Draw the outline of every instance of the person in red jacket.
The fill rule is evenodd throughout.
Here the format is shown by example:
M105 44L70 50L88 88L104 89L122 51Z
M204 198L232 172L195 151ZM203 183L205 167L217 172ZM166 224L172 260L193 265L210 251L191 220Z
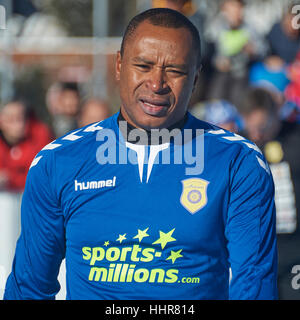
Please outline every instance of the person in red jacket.
M52 140L52 136L50 131L47 126L36 119L32 117L29 117L25 103L21 101L16 100L8 103L0 108L0 190L3 190L13 192L22 192L25 186L25 184L27 173L32 161L41 148L42 148Z

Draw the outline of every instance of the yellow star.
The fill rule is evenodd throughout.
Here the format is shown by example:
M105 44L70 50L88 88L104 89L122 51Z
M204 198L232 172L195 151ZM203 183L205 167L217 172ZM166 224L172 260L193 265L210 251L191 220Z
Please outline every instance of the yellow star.
M105 241L104 246L106 247L110 244L109 241Z
M172 260L172 264L174 264L174 262L175 262L177 258L184 257L180 254L182 250L181 248L180 250L176 251L176 252L172 250L171 249L171 253L170 256L165 260Z
M124 235L120 235L119 233L119 238L115 241L119 241L121 244L123 240L126 240L126 232Z
M164 248L168 242L176 241L176 239L172 237L173 231L174 233L175 228L173 229L167 233L161 232L163 231L159 231L160 237L159 239L152 243L153 244L161 244L161 248L164 249Z
M135 238L139 239L139 242L141 242L144 237L148 237L149 235L148 236L147 232L149 228L150 227L146 228L146 229L142 231L143 230L138 229L138 234L132 238L136 239Z

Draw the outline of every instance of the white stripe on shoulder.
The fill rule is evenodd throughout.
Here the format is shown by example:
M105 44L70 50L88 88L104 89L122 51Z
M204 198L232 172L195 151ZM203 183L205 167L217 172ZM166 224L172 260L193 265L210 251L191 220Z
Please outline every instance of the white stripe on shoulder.
M218 130L212 130L208 131L208 133L217 135L221 134L225 134L225 131L222 129Z
M54 143L56 140L52 142L45 146L41 151L49 150L53 150L61 146L61 144L58 144Z
M241 141L246 140L245 138L239 135L234 133L234 134L233 136L229 136L223 137L225 139L231 141Z
M262 159L257 156L256 157L258 162L263 169L269 174L270 174L270 171L269 167Z
M258 147L256 144L254 144L247 142L243 142L247 147L248 145L248 148L252 149L261 154L262 154L262 152Z
M103 122L103 120L97 123L95 123L87 127L83 132L93 132L98 131L103 129L104 128L98 125Z
M77 133L82 130L78 130L68 135L61 139L64 140L71 141L75 141L83 137L84 136L79 136L75 134Z
M39 162L43 157L44 156L40 156L35 158L33 159L35 160L33 160L29 169L37 165Z

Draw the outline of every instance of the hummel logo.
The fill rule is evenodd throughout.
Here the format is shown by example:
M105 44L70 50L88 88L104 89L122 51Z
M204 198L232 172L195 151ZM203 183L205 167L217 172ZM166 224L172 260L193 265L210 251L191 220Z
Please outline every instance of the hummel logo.
M96 181L83 182L79 182L76 180L74 181L74 185L75 191L87 190L104 188L107 187L115 187L116 183L116 176L114 176L113 179L104 180Z

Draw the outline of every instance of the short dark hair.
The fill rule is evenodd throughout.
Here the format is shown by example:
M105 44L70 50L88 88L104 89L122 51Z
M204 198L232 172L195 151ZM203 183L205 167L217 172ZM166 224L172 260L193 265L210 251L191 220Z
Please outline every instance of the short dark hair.
M277 106L274 99L269 91L263 88L255 87L250 87L246 93L245 97L244 98L244 102L241 106L241 112L246 115L248 115L254 111L257 110L261 110L266 112L269 114L273 115L277 113Z
M16 95L14 95L11 99L3 102L0 106L0 111L2 111L5 107L6 106L12 104L18 104L23 106L24 110L24 114L25 118L28 118L30 114L31 109L30 106L29 102L24 97Z
M182 14L177 11L171 9L165 8L152 8L141 13L135 16L129 23L125 31L121 45L121 51L120 49L121 56L123 56L127 40L132 36L137 28L142 22L146 21L153 25L168 28L176 28L174 29L185 28L191 33L193 41L193 45L197 55L197 67L199 68L201 65L201 48L200 37L199 32L192 22Z
M62 92L63 91L68 90L73 91L79 95L79 87L77 83L75 82L61 82L60 84Z

